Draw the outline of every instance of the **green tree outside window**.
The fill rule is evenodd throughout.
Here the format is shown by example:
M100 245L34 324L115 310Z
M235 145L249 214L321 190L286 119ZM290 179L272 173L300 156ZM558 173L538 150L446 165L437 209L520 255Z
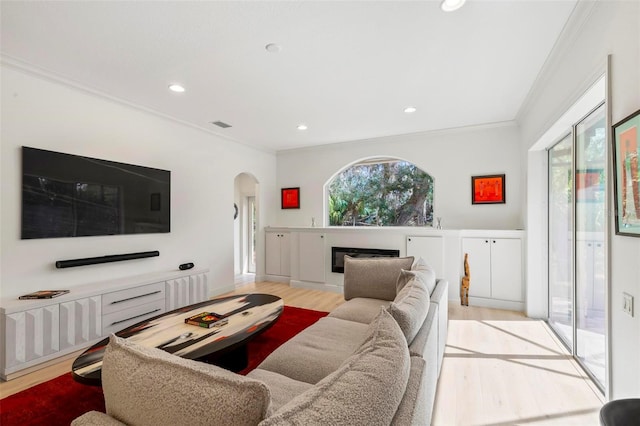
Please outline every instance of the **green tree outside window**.
M418 226L433 225L433 178L413 164L405 161L393 160L378 160L359 163L346 169L335 177L329 184L329 225L334 226Z

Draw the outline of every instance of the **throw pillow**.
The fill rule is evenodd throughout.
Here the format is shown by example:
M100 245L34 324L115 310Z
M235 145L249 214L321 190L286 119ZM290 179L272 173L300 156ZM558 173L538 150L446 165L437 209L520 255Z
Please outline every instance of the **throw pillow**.
M436 284L436 275L435 271L423 258L419 258L416 262L411 268L411 270L417 272L421 276L422 280L426 285L431 296L435 288Z
M344 256L344 298L348 300L358 297L362 297L392 301L396 295L396 289L395 285L399 274L402 269L410 269L414 259L413 257L395 258L353 258L349 256Z
M429 292L425 284L419 278L414 277L401 289L396 298L390 305L388 309L390 313L397 322L404 334L408 343L411 343L419 331L424 322L429 310L430 302Z
M399 274L396 283L396 296L404 287L408 282L415 278L420 279L424 278L416 271L402 269Z
M107 414L124 423L138 426L166 424L211 425L255 425L266 417L270 402L270 392L265 384L208 364L178 357L156 348L144 347L112 334L103 358L102 381Z
M286 424L341 425L355 424L372 425L390 425L404 395L409 377L410 361L407 345L403 334L395 321L383 307L369 327L367 337L358 350L342 364L340 368L319 382L314 387L290 401L273 415L261 423L261 426L269 426Z

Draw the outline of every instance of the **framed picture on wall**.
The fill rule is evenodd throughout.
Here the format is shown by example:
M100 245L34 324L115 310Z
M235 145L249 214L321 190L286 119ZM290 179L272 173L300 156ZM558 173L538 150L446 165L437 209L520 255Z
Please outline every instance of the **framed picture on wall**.
M640 237L640 187L638 165L638 159L640 143L640 109L634 113L612 126L613 144L615 215L616 234L629 236Z
M505 192L505 174L498 174L494 175L471 176L472 192L472 204L501 204L506 203Z
M294 188L281 188L281 209L300 209L300 187Z

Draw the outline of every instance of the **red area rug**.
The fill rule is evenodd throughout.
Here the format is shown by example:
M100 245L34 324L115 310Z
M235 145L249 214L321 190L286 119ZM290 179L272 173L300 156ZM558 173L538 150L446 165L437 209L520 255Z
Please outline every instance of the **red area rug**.
M61 425L69 425L72 420L86 412L93 410L105 412L105 408L102 389L98 387L79 384L72 379L71 372L46 382L0 400L0 425L4 426L17 425L46 425L50 426ZM245 374L252 370L274 350L289 339L327 314L328 313L286 306L278 321L269 329L248 343L249 365L241 374Z

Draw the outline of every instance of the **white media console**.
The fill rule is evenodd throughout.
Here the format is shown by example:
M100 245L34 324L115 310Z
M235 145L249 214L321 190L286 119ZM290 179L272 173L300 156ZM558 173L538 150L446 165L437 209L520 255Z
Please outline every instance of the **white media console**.
M43 363L88 347L112 333L123 329L140 321L180 307L206 300L209 296L207 277L208 269L192 269L184 271L172 271L104 281L71 288L71 293L51 299L34 300L2 299L0 303L0 328L2 335L0 342L0 378L8 380Z

